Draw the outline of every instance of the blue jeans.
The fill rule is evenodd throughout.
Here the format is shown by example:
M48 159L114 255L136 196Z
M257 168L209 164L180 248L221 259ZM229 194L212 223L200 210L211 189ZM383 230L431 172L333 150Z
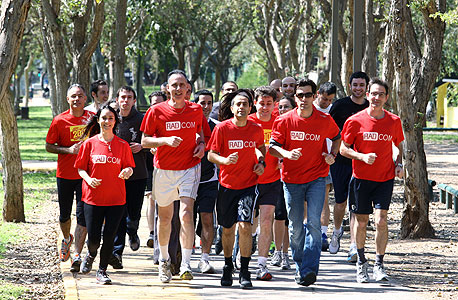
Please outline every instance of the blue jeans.
M323 207L325 195L325 178L321 177L313 181L307 183L301 184L283 183L284 192L288 214L289 224L289 232L290 244L292 251L293 259L296 265L296 272L300 272L300 276L304 276L310 272L318 273L321 250L321 214ZM304 201L307 201L307 226L303 226L304 216Z

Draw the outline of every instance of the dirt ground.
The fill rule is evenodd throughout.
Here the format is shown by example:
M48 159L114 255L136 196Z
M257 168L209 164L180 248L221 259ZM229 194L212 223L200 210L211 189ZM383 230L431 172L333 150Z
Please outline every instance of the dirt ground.
M440 203L437 189L435 189L435 198L430 207L430 220L436 233L435 239L406 240L398 239L403 206L403 189L401 180L396 180L395 191L389 217L390 238L385 259L388 272L394 281L406 286L429 292L432 299L458 299L458 216L445 208L445 204ZM46 206L38 209L41 213L33 213L27 217L28 222L24 226L24 230L31 233L32 239L8 248L4 258L0 258L0 278L8 282L23 286L29 290L19 299L64 299L64 290L60 271L56 245L58 229L56 222L58 207L55 195L51 195L51 201L46 202ZM458 188L458 145L434 143L425 143L425 152L427 153L429 178ZM367 251L370 258L375 257L373 239L374 231L368 231L368 237ZM343 244L343 249L348 249L348 245Z

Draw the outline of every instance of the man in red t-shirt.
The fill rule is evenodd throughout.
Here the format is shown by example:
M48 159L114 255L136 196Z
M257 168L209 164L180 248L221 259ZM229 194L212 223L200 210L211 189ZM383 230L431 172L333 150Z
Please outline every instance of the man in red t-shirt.
M387 213L390 205L394 181L394 177L403 178L402 155L402 147L401 143L404 139L401 122L399 117L383 109L384 105L388 99L388 87L387 83L375 77L369 83L366 95L370 104L368 108L352 116L345 122L342 132L342 144L339 152L344 156L352 159L353 172L349 187L349 202L351 211L355 214L357 224L356 228L357 264L357 282L369 282L368 263L364 251L366 236L366 228L370 214L375 210L376 238L376 257L373 272L374 281L387 281L388 277L382 265L388 239ZM394 163L392 147L393 143L400 150Z
M231 102L232 118L218 124L213 131L209 143L208 160L220 166L220 184L216 206L218 223L223 227L222 240L225 259L221 281L221 286L232 286L232 275L233 267L232 256L236 226L238 224L241 259L241 267L239 275L239 280L241 288L248 288L252 287L248 266L251 256L251 230L253 219L253 212L255 205L256 184L259 176L264 173L265 163L264 159L265 155L264 134L261 126L247 119L253 103L250 91L241 89L229 95L224 99Z
M94 114L83 109L87 98L84 88L78 84L71 85L67 92L67 100L70 109L58 115L53 119L46 138L46 151L58 154L57 169L56 175L57 179L58 198L60 213L59 220L62 233L64 238L61 243L60 256L61 261L67 261L70 256L70 247L75 237L75 253L72 259L71 272L79 272L81 261L81 254L87 234L81 197L82 193L82 180L77 171L73 166L81 144L85 138L83 135L85 125ZM72 203L76 192L77 209L76 210L77 224L74 237L70 234Z
M267 153L265 158L266 166L263 174L258 179L256 205L259 209L260 231L258 245L258 268L256 276L257 280L271 280L272 276L266 265L270 246L272 239L272 233L274 213L277 202L283 200L282 188L282 184L280 180L280 171L278 167L278 158ZM272 114L275 106L275 102L277 94L274 88L269 86L261 86L255 90L255 104L257 112L248 116L248 120L253 121L261 126L264 132L264 143L268 146L270 139L272 128L275 118Z
M180 278L188 280L193 278L190 262L194 239L193 206L196 198L200 176L200 161L204 154L205 144L203 129L203 113L200 105L185 100L188 89L187 77L182 70L174 70L168 74L167 89L171 96L169 100L148 108L140 129L143 133L142 146L146 148L158 148L154 158L154 166L157 170L154 180L154 192L158 206L158 239L160 247L160 256L159 277L162 282L169 282L172 276L170 268L170 260L168 249L175 200L180 199L180 219L181 225L180 238L182 250L182 260L180 268Z
M316 97L317 86L311 79L303 79L298 81L295 97L297 108L279 117L275 120L271 137L269 152L274 156L283 159L282 172L283 187L287 206L291 246L294 260L296 264L296 283L305 286L315 283L318 271L321 251L321 216L325 195L325 179L329 171L329 165L333 163L340 144L340 135L338 127L330 116L317 110L312 103ZM307 224L305 230L303 225L304 215L304 199L307 203ZM331 152L328 153L326 140L328 138L332 141Z

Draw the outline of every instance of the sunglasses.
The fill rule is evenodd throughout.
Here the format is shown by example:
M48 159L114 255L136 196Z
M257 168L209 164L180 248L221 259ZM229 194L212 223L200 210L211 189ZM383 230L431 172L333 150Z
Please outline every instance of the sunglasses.
M310 92L306 92L308 93L298 93L295 95L297 98L301 98L301 99L305 97L305 98L309 98L313 97L314 93Z

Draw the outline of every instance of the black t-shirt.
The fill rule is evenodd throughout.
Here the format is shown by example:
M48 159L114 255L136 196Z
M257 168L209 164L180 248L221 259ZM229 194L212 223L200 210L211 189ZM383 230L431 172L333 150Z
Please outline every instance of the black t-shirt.
M208 151L206 151L204 156L201 160L201 182L205 182L209 180L214 176L216 167L214 163L209 162L207 157L208 153ZM211 117L208 121L211 131L215 128L216 124Z
M337 100L333 103L329 112L332 117L340 129L342 130L346 120L351 116L356 113L368 107L369 106L369 102L366 98L364 104L358 104L352 101L350 96L348 96ZM351 164L351 159L341 156L339 152L335 160L340 163Z

